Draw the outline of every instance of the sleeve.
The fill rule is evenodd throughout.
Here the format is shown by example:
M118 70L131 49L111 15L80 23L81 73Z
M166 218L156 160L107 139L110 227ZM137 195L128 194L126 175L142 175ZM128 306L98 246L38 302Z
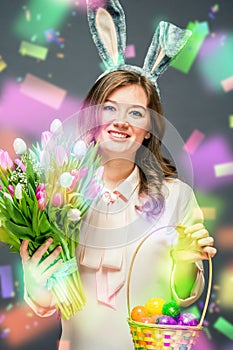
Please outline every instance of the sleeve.
M180 215L179 213L180 222L179 223L187 227L193 225L197 223L203 223L204 219L203 214L198 204L194 193L191 187L186 184L181 182L181 187L179 192L180 200L179 202L180 206ZM178 295L175 289L174 274L176 268L176 264L173 265L171 277L171 289L173 297L180 305L185 307L190 305L196 301L201 295L204 289L205 282L204 279L204 270L202 261L198 261L195 263L197 268L197 273L195 281L189 297L185 299L181 299Z
M38 304L33 300L32 300L25 287L24 289L24 299L25 301L28 305L34 312L37 316L44 317L48 317L52 315L56 312L56 308L53 302L51 302L51 305L47 307L44 307Z

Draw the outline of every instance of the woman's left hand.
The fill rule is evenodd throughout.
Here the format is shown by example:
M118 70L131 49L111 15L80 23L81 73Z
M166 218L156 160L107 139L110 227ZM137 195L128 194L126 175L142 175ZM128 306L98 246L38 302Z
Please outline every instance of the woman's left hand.
M175 261L184 262L195 262L201 260L205 260L209 258L209 257L213 258L217 251L214 247L214 241L213 237L209 236L209 232L206 229L203 224L199 223L188 227L185 227L181 225L177 226L178 240L177 244L173 247L171 251L172 257Z

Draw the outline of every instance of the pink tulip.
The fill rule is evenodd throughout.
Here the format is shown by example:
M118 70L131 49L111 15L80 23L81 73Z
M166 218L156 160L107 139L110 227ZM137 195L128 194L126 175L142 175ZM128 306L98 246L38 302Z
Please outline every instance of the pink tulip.
M61 206L63 202L63 198L61 193L57 192L53 197L52 204L55 206Z
M40 210L44 210L46 206L46 201L44 197L43 199L39 199L38 202L38 209Z
M36 197L38 201L38 209L40 210L44 210L46 206L46 201L47 197L45 184L41 183L42 184L39 184L36 190Z
M94 175L97 181L101 181L103 177L104 171L104 166L100 166L95 172L95 175Z
M93 200L97 195L100 191L102 186L93 178L91 181L90 185L86 193L87 198Z
M14 186L13 185L9 185L8 188L9 191L12 196L14 195Z
M37 188L36 191L36 192L41 191L45 191L46 187L44 183L40 183Z
M41 138L41 143L42 149L45 149L51 139L52 135L53 134L49 131L44 131L43 133L42 131Z
M0 149L0 166L4 172L5 171L9 168L10 169L14 168L13 167L13 163L7 151L2 151L4 150Z
M88 172L88 168L86 167L85 167L78 170L71 170L70 174L74 177L71 185L67 190L69 191L73 191L78 181L86 176Z
M18 159L18 158L14 160L15 164L18 165L19 169L20 167L22 171L25 172L26 172L26 167L25 166L20 159Z
M68 162L68 157L66 152L64 148L65 147L59 146L57 146L55 150L55 157L57 162L59 166L64 166L62 165Z
M2 186L0 184L0 192L2 190Z

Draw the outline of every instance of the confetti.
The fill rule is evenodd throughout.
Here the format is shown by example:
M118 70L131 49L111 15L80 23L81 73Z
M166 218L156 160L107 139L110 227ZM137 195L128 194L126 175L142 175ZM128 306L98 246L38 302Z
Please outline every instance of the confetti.
M230 77L226 79L221 81L221 84L225 92L229 92L229 91L233 90L233 76Z
M45 60L47 58L48 48L33 44L30 43L25 41L22 41L20 46L19 51L23 56L28 56L36 58L41 60Z
M184 146L184 148L189 154L193 154L199 146L205 137L205 135L203 133L196 129L197 130L194 130L186 142Z
M233 128L233 115L230 115L229 118L229 127L232 128Z
M233 154L231 146L226 138L222 135L215 135L205 139L202 143L198 148L194 154L190 155L192 163L196 186L197 190L203 190L205 191L218 188L232 182L233 176L226 176L216 177L214 169L214 165L224 163L231 162L233 158ZM202 206L210 206L206 204Z
M216 242L218 247L222 249L232 249L233 247L233 225L231 226L224 226L219 228L216 233Z
M219 317L215 323L214 323L213 327L230 339L233 340L233 325L228 321L224 318L223 317Z
M0 59L0 72L2 72L7 66L6 62L2 59Z
M44 34L44 30L47 28L57 28L62 27L66 19L69 15L70 9L70 1L38 0L29 0L26 7L24 12L18 16L13 24L13 29L16 36L22 40L31 41L31 37L34 37L38 44L43 45L46 41Z
M224 176L233 175L233 162L227 162L229 163L224 163L215 165L214 167L215 175L216 177L220 177Z
M171 66L183 72L184 73L188 73L206 37L209 33L209 29L208 24L207 22L203 22L197 23L190 22L187 27L188 30L189 28L192 32L192 36L191 36L182 50L175 58L171 63Z
M0 276L1 284L0 282L1 290L1 294L2 298L10 298L14 297L15 294L14 289L12 272L12 268L10 265L6 265L4 266L0 266Z
M136 55L135 50L135 46L131 44L132 45L127 45L125 51L125 57L128 58L134 58Z
M21 83L20 90L22 93L34 99L55 109L59 109L59 108L65 97L67 92L63 89L52 84L35 76L30 74L26 74L24 81Z
M216 208L210 207L201 207L201 209L203 213L205 220L215 220L216 218Z

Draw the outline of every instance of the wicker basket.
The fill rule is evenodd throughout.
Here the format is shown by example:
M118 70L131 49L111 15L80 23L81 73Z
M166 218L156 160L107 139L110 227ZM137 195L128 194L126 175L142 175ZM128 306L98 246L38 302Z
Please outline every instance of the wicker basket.
M199 322L197 326L164 325L154 324L147 324L135 321L131 319L130 312L131 308L130 303L130 287L131 275L135 259L138 252L142 245L155 231L153 231L142 240L135 251L133 255L129 270L127 284L127 296L128 318L127 320L129 325L131 334L135 349L140 350L191 350L196 341L199 336L202 329L202 325L206 314L211 292L212 280L212 262L210 257L209 259L209 278L205 302Z

